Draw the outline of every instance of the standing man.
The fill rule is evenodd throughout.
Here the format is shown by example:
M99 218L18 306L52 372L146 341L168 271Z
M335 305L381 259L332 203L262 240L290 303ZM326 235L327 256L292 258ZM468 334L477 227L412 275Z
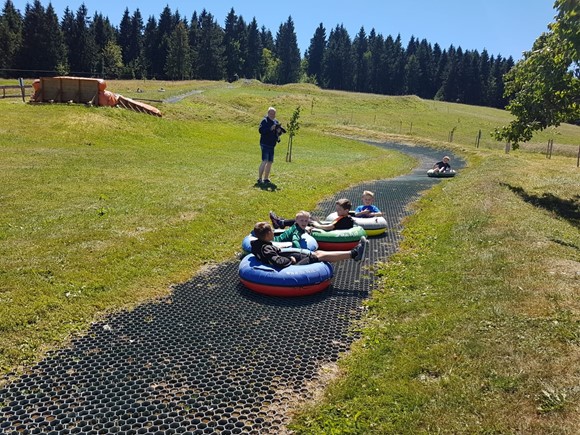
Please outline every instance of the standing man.
M269 175L274 158L274 149L279 140L279 136L284 131L276 118L276 109L272 107L269 107L267 114L261 122L259 127L260 139L260 144L262 156L262 161L259 168L259 176L257 182L259 184L266 183L270 183Z

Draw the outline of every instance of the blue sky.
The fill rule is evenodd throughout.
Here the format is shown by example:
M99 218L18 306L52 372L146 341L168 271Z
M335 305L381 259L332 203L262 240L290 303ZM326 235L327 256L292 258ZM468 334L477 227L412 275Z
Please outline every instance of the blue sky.
M450 44L468 50L487 50L490 55L513 56L514 60L520 59L523 51L530 49L535 39L547 29L555 14L552 0L363 0L356 1L336 0L293 0L282 2L274 2L251 0L170 0L166 1L138 0L52 0L52 5L60 18L67 5L74 13L83 2L92 16L96 11L108 16L113 25L118 26L126 7L131 14L139 7L145 22L150 15L158 18L166 4L189 20L195 10L199 13L204 9L211 13L222 27L231 8L248 23L255 17L259 26L265 25L276 36L278 28L291 16L294 22L300 50L304 54L317 27L321 22L326 29L327 38L333 28L342 23L353 39L362 26L368 34L372 28L384 36L400 34L405 47L411 36L421 39L426 38L431 44L438 43L443 48L448 48ZM34 0L12 0L17 9L24 13L26 4ZM49 0L40 0L45 7Z

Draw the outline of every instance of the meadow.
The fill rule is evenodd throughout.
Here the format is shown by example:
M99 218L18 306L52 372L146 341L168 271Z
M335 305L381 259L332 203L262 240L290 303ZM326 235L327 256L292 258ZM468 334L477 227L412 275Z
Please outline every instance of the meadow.
M68 341L102 316L170 293L172 284L183 282L210 265L235 257L241 241L256 220L265 220L271 208L288 215L298 208L313 209L320 200L347 186L406 173L415 165L408 156L382 150L360 140L417 143L453 150L469 163L459 176L430 190L414 207L416 213L407 220L401 251L374 271L384 282L367 303L367 313L357 326L363 336L337 366L329 369L328 383L316 403L297 404L292 428L298 433L573 433L580 424L579 356L580 224L579 171L576 165L580 128L568 125L540 133L520 150L505 153L503 144L491 140L490 131L510 121L510 114L494 109L423 100L412 96L390 97L321 90L311 85L268 86L255 81L221 82L108 81L108 89L128 97L159 101L175 97L175 103L150 102L162 110L163 119L119 109L60 104L25 104L19 99L0 99L0 371L8 380ZM286 138L280 143L272 173L275 188L254 187L259 161L257 126L269 105L277 107L279 119L286 124L295 108L301 106L300 131L294 139L292 163L285 162ZM554 155L548 160L542 153L549 138L554 140ZM482 133L478 149L474 143L480 129Z

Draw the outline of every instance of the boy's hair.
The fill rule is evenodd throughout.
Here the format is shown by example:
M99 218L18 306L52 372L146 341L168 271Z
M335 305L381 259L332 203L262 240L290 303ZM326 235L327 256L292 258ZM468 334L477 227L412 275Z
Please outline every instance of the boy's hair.
M444 155L443 160L448 159L446 160L450 160L450 157L449 156L445 156Z
M364 190L362 194L363 198L365 196L371 196L369 197L374 198L374 193L371 191L365 190L365 192Z
M307 218L310 218L311 214L307 211L306 211L303 210L296 213L296 218L303 216Z
M343 198L338 200L337 200L335 204L340 206L344 209L347 210L351 210L352 206L351 201L345 198Z
M263 240L267 234L273 231L271 226L269 223L265 222L259 222L257 223L256 223L253 230L254 234L258 239Z

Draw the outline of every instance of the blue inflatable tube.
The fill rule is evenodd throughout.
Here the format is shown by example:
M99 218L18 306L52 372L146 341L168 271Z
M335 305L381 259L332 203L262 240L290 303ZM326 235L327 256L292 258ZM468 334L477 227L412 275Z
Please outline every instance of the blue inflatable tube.
M330 263L321 262L305 265L293 265L281 269L266 265L259 261L254 255L250 254L242 259L239 266L239 274L241 282L250 289L259 293L275 296L282 296L287 297L308 295L322 291L330 285L333 274L333 269Z

